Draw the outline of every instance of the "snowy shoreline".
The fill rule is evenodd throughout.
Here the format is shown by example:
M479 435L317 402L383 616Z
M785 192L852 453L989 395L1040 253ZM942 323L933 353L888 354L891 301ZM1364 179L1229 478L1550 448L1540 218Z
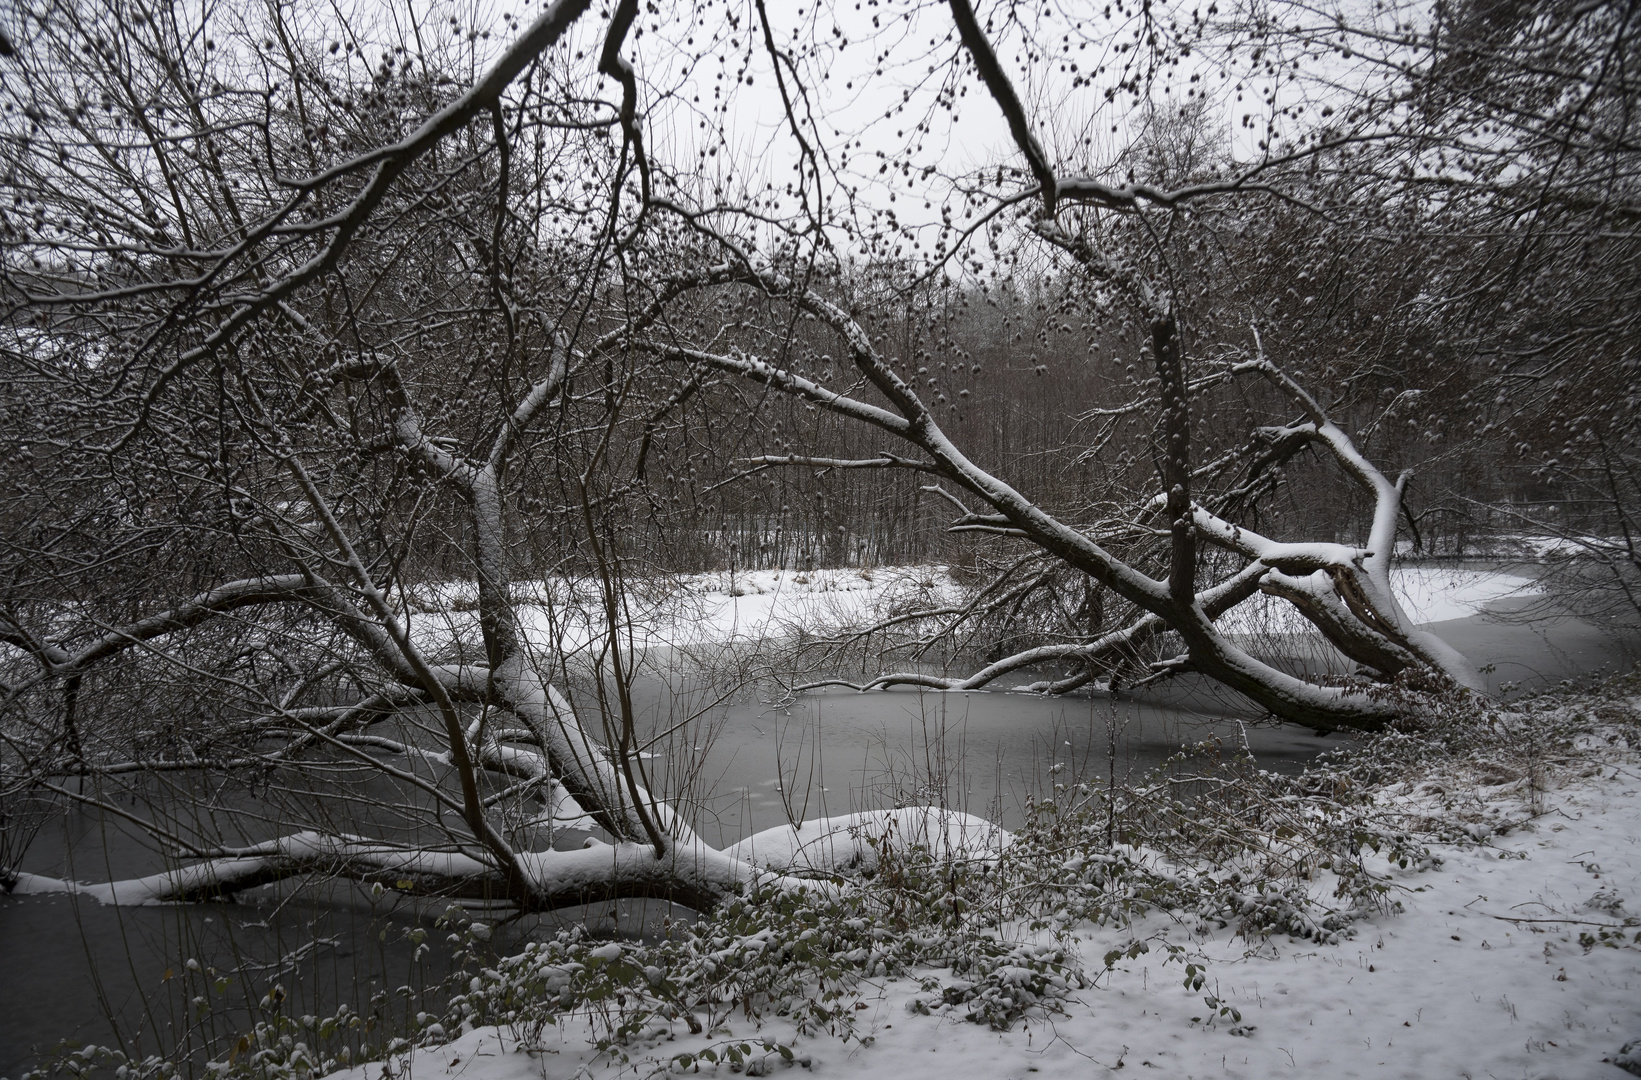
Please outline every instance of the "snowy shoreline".
M872 568L728 571L666 576L653 583L634 582L627 600L632 612L631 646L640 649L753 643L781 638L800 626L863 624L890 611L911 611L956 603L962 593L946 566L934 564ZM1423 625L1473 616L1499 600L1538 594L1534 578L1490 568L1414 564L1392 569L1392 583L1411 620ZM552 579L517 584L516 608L528 640L543 650L575 653L603 637L603 607L592 580ZM411 616L412 630L431 647L450 640L477 640L477 617L469 585L427 586L425 608ZM1221 627L1231 634L1288 634L1312 629L1289 603L1259 593L1225 617Z
M389 1075L376 1063L352 1071L362 1080L555 1080L559 1078L784 1072L797 1066L827 1075L968 1078L1083 1077L1135 1073L1159 1077L1542 1077L1620 1080L1619 1051L1641 1033L1641 750L1616 728L1596 723L1562 750L1547 754L1546 773L1504 779L1480 759L1385 787L1376 800L1417 820L1443 821L1450 842L1429 842L1435 867L1391 872L1401 910L1359 918L1336 945L1278 935L1246 938L1175 913L1158 913L1124 927L1080 926L1073 936L1085 968L1099 971L1099 956L1141 940L1180 945L1206 972L1206 985L1187 990L1180 961L1164 947L1125 956L1056 1014L1034 1010L1006 1032L964 1021L962 1005L931 1004L916 971L900 978L865 978L859 985L854 1039L800 1035L787 1018L729 1019L721 1029L692 1034L677 1022L656 1028L604 1055L592 1044L598 1033L584 1011L561 1016L527 1048L506 1028L480 1027L445 1045L420 1048L396 1059ZM708 1061L736 1044L753 1048L742 1064ZM1633 716L1641 700L1624 703Z

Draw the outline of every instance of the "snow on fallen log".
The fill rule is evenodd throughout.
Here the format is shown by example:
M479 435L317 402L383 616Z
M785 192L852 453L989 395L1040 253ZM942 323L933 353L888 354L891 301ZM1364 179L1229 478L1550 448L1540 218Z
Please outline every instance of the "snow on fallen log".
M307 831L142 877L92 884L22 873L11 891L13 895L72 893L117 906L140 906L189 901L232 894L304 873L327 872L366 881L407 882L430 891L465 890L500 881L499 875L485 863L465 854L381 845L350 836L334 836Z
M914 806L895 809L871 811L818 819L795 826L788 824L755 833L725 850L724 855L769 869L787 872L839 873L874 869L884 851L901 852L923 846L938 858L993 859L1013 838L997 824L975 815L928 806Z
M676 842L660 856L652 845L638 842L606 843L591 839L581 850L520 852L517 859L528 880L529 897L511 894L505 876L493 866L465 854L393 847L306 831L243 850L142 877L92 884L26 873L16 874L12 895L74 894L117 906L146 906L219 898L301 874L320 873L424 894L522 902L540 911L620 898L646 897L671 900L704 911L731 897L766 888L813 887L813 883L762 870L740 857L693 841Z

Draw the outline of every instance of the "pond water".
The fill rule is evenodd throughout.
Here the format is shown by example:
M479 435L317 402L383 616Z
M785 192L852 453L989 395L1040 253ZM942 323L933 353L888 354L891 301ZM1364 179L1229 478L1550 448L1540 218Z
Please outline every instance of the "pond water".
M88 900L55 895L0 899L0 1074L17 1076L58 1043L117 1045L140 1056L181 1045L226 1047L264 1015L258 999L280 987L286 1014L331 1013L344 1002L378 1026L384 1020L401 1021L416 998L397 991L406 986L417 992L441 979L450 967L446 948L429 949L420 960L405 934L421 925L438 941L430 920L413 911L376 912L320 888L314 893L260 898L252 903L113 908ZM86 877L97 876L81 861L75 868ZM212 1002L208 1011L195 1007L200 997ZM197 974L186 965L190 959L201 965ZM219 990L217 976L229 979Z
M679 792L708 842L728 844L756 829L898 801L940 799L948 805L1017 826L1027 794L1037 793L1056 762L1077 780L1138 775L1186 745L1216 740L1228 749L1245 748L1268 770L1294 771L1337 742L1291 726L1243 724L1241 703L1207 685L1182 683L1144 700L905 690L861 694L844 689L813 692L772 703L751 692L705 708L706 687L655 679L635 688L643 724L664 733L698 711L698 718L658 740L648 765L661 790ZM261 889L235 903L116 909L69 896L0 897L0 1077L16 1077L64 1039L113 1045L116 1025L142 1054L215 1035L219 1047L252 1024L261 996L277 983L288 996L285 1012L329 1014L343 1003L375 1023L414 1014L420 989L435 984L451 970L445 930L433 925L446 905L370 896L351 886L332 883L314 888ZM1433 624L1437 633L1480 662L1493 664L1490 683L1533 685L1635 663L1635 649L1576 619L1522 623L1484 616ZM164 865L125 824L77 812L47 822L23 864L30 871L93 881L151 873ZM502 951L522 938L580 919L598 932L639 933L667 912L665 905L627 904L569 911L502 926L491 944ZM209 988L212 971L232 978L223 994ZM195 1011L194 997L217 1001L211 1010ZM419 950L410 935L420 928L430 945Z
M1119 780L1143 773L1183 747L1215 739L1229 751L1244 746L1268 769L1294 770L1331 744L1303 728L1242 724L1208 694L1166 703L1094 697L1052 698L998 691L937 692L908 688L862 694L843 688L810 692L776 704L742 702L710 711L690 733L695 740L662 754L651 765L668 790L681 790L708 842L728 844L752 832L789 822L908 802L937 802L1018 827L1027 795L1041 795L1051 765L1061 764L1067 772L1052 779L1103 780L1114 771Z

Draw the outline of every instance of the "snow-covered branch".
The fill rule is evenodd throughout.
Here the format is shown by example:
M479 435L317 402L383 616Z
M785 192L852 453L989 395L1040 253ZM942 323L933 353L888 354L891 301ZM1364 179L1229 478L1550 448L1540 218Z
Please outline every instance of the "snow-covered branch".
M790 454L784 455L761 455L741 459L740 463L748 465L771 465L812 467L820 469L876 469L893 468L927 472L936 472L933 464L886 453L874 458L858 459L848 459Z
M648 843L590 844L579 850L520 853L517 860L524 877L522 892L494 863L468 852L386 844L355 836L305 831L149 876L90 885L25 873L16 874L12 895L73 893L117 905L134 906L216 899L304 875L335 876L415 894L510 901L535 910L548 910L626 898L663 898L707 912L730 897L783 881L780 877L756 868L737 857L695 843L676 846L660 858Z

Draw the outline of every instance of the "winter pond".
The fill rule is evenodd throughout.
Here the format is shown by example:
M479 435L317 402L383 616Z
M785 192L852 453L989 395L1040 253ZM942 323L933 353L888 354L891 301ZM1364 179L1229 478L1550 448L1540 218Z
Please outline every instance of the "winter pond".
M771 704L768 689L715 703L712 690L682 678L643 681L635 689L645 725L662 732L700 711L650 763L662 790L682 791L706 839L727 844L759 828L908 799L938 797L955 807L1017 825L1025 798L1047 783L1054 763L1081 780L1138 774L1185 746L1211 740L1248 749L1264 768L1290 771L1336 743L1299 728L1239 724L1234 702L1204 686L1184 684L1139 701L1098 696L1052 698L1003 692L815 691ZM446 906L330 884L258 889L236 903L119 908L61 895L0 898L0 1076L16 1077L63 1040L113 1044L112 1017L140 1055L166 1049L194 1024L216 1039L248 1027L257 1001L277 983L287 996L287 1014L332 1013L341 1004L389 1022L416 1010L416 992L450 970L445 932L434 924ZM1479 596L1488 612L1451 619L1452 607L1434 609L1432 629L1490 670L1491 685L1531 687L1584 673L1630 667L1635 650L1587 623L1567 618L1527 622L1498 617L1527 602L1495 593ZM135 876L163 869L162 861L135 840L134 825L78 811L47 822L26 852L24 870L90 882ZM524 938L584 918L597 933L637 933L664 914L665 905L634 903L500 924L490 946L502 950ZM210 1011L195 1005L213 970L232 987Z

